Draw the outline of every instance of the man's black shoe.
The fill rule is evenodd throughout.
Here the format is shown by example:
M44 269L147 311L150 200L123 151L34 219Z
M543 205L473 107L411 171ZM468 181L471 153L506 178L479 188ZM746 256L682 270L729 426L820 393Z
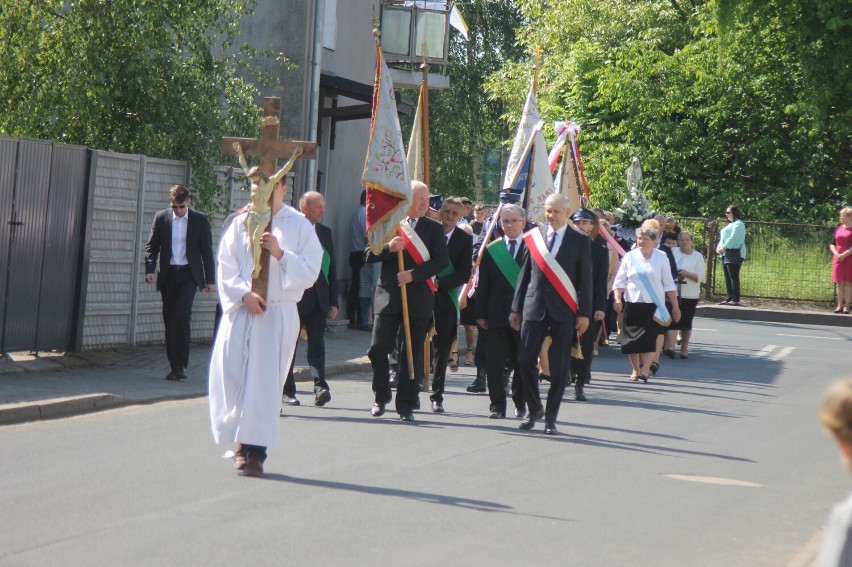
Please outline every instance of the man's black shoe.
M328 389L321 389L315 393L315 405L319 407L323 406L331 400L331 396Z
M544 416L544 409L540 408L535 414L530 413L522 422L519 427L520 429L524 430L528 430L532 429L535 425L536 421Z

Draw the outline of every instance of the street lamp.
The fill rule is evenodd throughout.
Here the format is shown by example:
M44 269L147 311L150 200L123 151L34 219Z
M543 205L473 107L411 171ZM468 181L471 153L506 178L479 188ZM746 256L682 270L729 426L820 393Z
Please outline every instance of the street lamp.
M387 0L381 4L381 33L382 49L388 62L421 63L444 66L448 64L449 25L450 7L448 1L399 0Z

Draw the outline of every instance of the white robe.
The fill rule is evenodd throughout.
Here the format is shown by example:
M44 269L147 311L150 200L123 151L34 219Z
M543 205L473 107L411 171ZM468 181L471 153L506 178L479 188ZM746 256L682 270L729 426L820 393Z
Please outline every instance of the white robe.
M296 305L305 290L317 280L321 265L323 252L313 225L299 212L285 204L272 219L272 232L284 252L280 261L270 258L267 310L259 315L252 315L243 306L242 297L251 290L251 275L253 262L245 226L246 213L236 217L223 234L219 245L217 273L218 292L223 312L211 358L209 377L209 397L212 432L216 443L240 443L270 447L274 446L278 438L280 401L284 381L292 359L299 331L299 318Z

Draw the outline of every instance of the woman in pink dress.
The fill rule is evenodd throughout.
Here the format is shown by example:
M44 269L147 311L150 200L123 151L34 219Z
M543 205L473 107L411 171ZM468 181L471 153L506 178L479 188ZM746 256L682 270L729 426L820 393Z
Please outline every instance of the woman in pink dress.
M837 284L837 306L834 312L838 313L849 314L852 307L852 258L848 258L852 253L852 208L845 207L839 212L840 224L835 231L833 243L829 247L833 256L832 281Z

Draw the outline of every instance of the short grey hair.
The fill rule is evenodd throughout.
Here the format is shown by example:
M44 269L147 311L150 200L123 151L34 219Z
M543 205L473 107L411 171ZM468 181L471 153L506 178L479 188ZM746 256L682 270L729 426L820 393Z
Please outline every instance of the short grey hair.
M681 237L685 235L689 235L692 240L694 241L694 233L690 230L683 230L679 233L678 237L678 241L680 241L680 237Z
M570 210L570 202L567 196L566 196L561 193L552 193L546 198L545 202L545 206L552 205L558 205L562 207Z
M519 216L522 220L526 221L526 211L520 206L516 204L505 204L502 209L500 218L503 219L508 214L513 214Z

